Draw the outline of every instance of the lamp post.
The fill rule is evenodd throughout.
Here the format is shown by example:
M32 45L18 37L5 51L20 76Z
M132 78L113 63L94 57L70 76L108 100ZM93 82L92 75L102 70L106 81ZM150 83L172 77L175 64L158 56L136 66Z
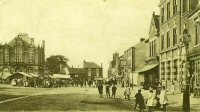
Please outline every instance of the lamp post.
M181 41L185 48L185 85L184 85L185 87L183 93L183 100L182 111L185 112L190 112L190 76L188 76L188 72L190 70L188 70L189 68L187 56L188 56L188 49L190 40L190 36L187 29L185 29L183 30L183 34L181 40Z

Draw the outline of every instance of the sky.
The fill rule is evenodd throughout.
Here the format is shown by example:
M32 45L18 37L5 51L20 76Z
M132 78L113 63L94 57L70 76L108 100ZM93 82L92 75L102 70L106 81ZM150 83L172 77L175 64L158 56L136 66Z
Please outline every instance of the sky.
M66 56L70 61L68 62L70 66L79 67L83 67L83 60L91 62L95 62L100 65L103 63L104 70L104 74L106 76L109 63L112 59L112 54L115 52L119 52L121 56L124 51L133 46L139 42L140 38L148 38L148 35L152 14L154 10L159 15L159 0L0 0L0 41L3 43L11 41L15 37L20 33L27 33L31 38L35 38L35 42L41 44L42 40L45 40L46 44L46 58L51 55L55 55L60 54Z

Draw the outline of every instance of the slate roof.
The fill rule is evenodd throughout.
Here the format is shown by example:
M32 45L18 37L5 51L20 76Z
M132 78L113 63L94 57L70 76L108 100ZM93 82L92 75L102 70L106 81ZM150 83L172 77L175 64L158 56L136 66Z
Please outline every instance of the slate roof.
M87 71L83 68L70 68L68 69L70 74L85 74L86 72Z
M22 40L25 45L26 46L30 46L32 44L34 46L35 46L34 42L32 42L31 38L27 35L29 34L23 33L19 33L15 38L8 43L9 46L12 47L16 44L16 39L19 38Z
M157 15L153 14L153 18L155 23L156 28L159 29L161 29L159 27L161 26L159 25L160 23L159 24L160 15Z
M84 60L83 68L102 68L102 67L93 62L85 62Z

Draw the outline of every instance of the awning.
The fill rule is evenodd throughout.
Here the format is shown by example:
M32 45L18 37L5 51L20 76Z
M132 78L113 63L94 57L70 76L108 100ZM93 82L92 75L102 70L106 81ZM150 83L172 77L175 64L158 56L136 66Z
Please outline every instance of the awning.
M28 73L32 76L34 77L38 77L40 76L33 73Z
M18 73L28 77L32 77L32 76L23 72L16 72Z
M65 79L70 78L70 75L66 75L58 74L54 74L49 76L51 77L49 78L64 78Z
M144 67L140 69L135 71L135 72L140 73L150 70L158 66L158 64L150 64L152 65L147 65Z
M2 79L5 79L13 74L9 73L10 72L3 72L1 73L0 74L2 75L0 75Z

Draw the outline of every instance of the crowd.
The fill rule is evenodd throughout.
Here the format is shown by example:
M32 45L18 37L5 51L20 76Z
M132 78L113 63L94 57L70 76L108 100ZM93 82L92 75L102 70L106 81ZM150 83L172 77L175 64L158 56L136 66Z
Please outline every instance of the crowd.
M11 80L11 84L12 86L23 87L36 87L34 88L41 87L48 88L52 87L57 88L57 87L61 88L62 86L66 87L68 86L70 81L67 79L55 79L47 77L37 77L33 78L23 77L15 77Z

